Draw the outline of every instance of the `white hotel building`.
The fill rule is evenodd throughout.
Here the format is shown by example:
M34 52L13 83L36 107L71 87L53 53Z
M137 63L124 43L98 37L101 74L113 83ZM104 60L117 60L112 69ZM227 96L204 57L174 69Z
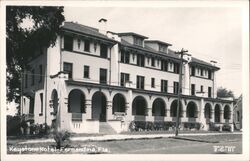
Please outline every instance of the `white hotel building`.
M31 69L25 72L23 78L21 113L26 115L26 120L40 124L46 123L50 125L54 122L58 123L59 127L77 133L95 133L102 132L103 123L107 129L111 127L117 132L127 131L131 121L149 121L153 122L162 121L176 121L177 99L179 76L180 58L169 48L172 44L156 40L148 40L148 37L133 32L117 33L106 31L104 27L98 29L71 22L65 22L62 27L62 31L56 42L55 46L37 51L36 56L30 62ZM202 130L208 130L210 121L220 126L227 124L232 125L233 119L233 102L228 100L223 100L216 97L216 72L220 69L213 64L186 55L184 58L182 77L182 89L180 117L180 122L200 122ZM106 23L102 21L99 23Z

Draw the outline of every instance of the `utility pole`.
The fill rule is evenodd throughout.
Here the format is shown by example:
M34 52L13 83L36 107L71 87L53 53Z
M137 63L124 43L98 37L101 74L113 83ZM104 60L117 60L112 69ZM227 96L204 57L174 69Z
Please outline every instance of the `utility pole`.
M182 50L178 52L176 52L174 53L180 55L181 62L180 63L179 72L179 76L178 95L177 110L176 128L175 132L175 136L178 136L179 123L179 119L180 115L179 116L180 106L181 97L182 89L182 76L183 60L183 55L187 55L190 56L192 55L185 53L189 51L188 50L184 50L182 47Z

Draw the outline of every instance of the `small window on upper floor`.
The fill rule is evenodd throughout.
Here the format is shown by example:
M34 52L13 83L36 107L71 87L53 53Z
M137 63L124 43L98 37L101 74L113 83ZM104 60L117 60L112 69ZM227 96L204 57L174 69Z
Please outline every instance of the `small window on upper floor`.
M204 70L202 69L200 69L200 76L204 76Z
M84 43L84 51L89 52L90 52L90 41L89 40L85 40Z
M151 60L151 66L155 67L155 58L152 57Z
M106 44L101 44L100 55L102 58L107 58L108 56L108 48Z
M78 49L80 49L81 43L81 38L80 40L78 37L77 42Z
M167 46L163 45L159 45L159 51L167 53Z
M68 35L64 35L64 49L70 51L74 50L73 49L73 37Z
M129 64L130 62L130 56L129 52L123 51L121 51L121 57L120 61L123 63Z
M143 39L136 37L134 37L134 44L136 45L143 46Z
M208 70L208 79L212 79L212 74L211 70Z
M195 76L195 67L193 66L191 66L191 76Z
M179 64L180 63L174 63L174 73L179 74L179 68L180 70Z

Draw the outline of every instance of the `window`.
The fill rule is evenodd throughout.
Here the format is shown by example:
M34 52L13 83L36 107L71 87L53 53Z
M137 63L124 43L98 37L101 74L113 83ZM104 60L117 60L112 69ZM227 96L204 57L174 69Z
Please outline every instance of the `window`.
M63 65L63 71L68 73L68 77L71 78L72 78L73 72L73 66L72 68L73 64L72 63L68 63L64 62Z
M127 81L128 83L129 81L129 74L125 73L121 73L120 84L121 86L125 86Z
M168 81L166 80L161 80L161 92L163 92L167 93L168 91Z
M81 41L82 40L78 38L77 41L78 49L80 49Z
M167 53L167 46L165 45L159 45L159 51Z
M179 63L174 63L174 73L180 74L179 73Z
M211 98L212 88L210 87L208 87L208 97Z
M134 44L136 45L143 46L143 39L135 37L134 40Z
M178 94L179 90L179 82L174 82L173 91L174 94Z
M155 58L151 58L151 66L155 67Z
M107 45L103 44L101 44L100 55L102 58L107 58L107 54L108 50Z
M29 114L34 114L34 98L30 97L29 108ZM24 104L26 100L24 98Z
M195 95L195 84L191 84L191 95Z
M203 92L203 86L201 84L200 91Z
M31 72L32 81L31 85L34 85L35 83L35 72L33 68Z
M70 51L74 50L73 49L73 37L68 35L65 35L64 38L64 49Z
M210 76L212 75L211 70L208 70L208 79L209 79L213 78Z
M129 64L130 60L130 54L128 52L122 51L121 52L121 62L124 63Z
M144 89L144 77L142 76L137 76L137 88L140 89Z
M39 83L42 82L42 73L43 75L42 70L42 65L39 65Z
M41 103L40 109L41 107L41 111L40 114L43 114L43 93L40 93L40 103L41 101L40 105Z
M84 65L84 78L89 78L89 66Z
M164 60L162 60L161 63L161 70L166 71L168 71L168 62Z
M155 78L151 78L151 87L154 88L155 88Z
M195 76L195 67L192 66L191 69L191 76Z
M84 51L89 52L90 50L90 41L89 40L85 40L84 43Z
M103 84L107 84L107 69L100 68L100 83Z
M137 65L143 67L144 67L145 58L144 55L138 54L137 55Z
M202 77L204 75L204 71L205 70L201 69L200 74Z
M240 119L240 113L241 112L237 111L237 120L239 123Z

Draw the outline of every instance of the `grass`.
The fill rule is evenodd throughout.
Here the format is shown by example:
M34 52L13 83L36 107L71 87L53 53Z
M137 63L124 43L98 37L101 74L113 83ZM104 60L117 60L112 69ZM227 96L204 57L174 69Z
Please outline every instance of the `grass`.
M55 143L40 143L24 144L20 145L13 142L8 142L7 146L8 154L19 154L19 152L10 151L10 147L21 148L39 148L37 147L43 148L52 149L52 151L43 151L33 152L27 151L20 153L23 154L83 154L104 154L108 153L115 154L131 154L135 153L156 154L167 154L190 153L196 154L201 153L213 153L213 145L232 145L237 144L238 148L238 154L241 150L240 148L242 136L241 134L224 134L226 135L206 136L182 136L190 139L196 139L212 141L218 141L218 144L212 143L204 143L192 141L183 140L179 140L172 138L145 139L141 140L131 140L109 141L94 141L90 142L82 141L77 141L65 142L64 146L67 148L60 151L55 149ZM82 150L84 151L79 151L79 149ZM67 149L72 149L68 151Z

